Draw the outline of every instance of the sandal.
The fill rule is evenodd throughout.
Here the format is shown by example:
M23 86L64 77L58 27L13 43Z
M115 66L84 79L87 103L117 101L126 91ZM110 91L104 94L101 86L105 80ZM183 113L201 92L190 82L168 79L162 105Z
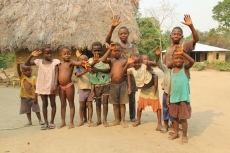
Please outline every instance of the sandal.
M49 124L49 129L55 129L56 125L54 124Z
M41 126L41 130L47 130L48 126L47 124L43 124L45 125Z

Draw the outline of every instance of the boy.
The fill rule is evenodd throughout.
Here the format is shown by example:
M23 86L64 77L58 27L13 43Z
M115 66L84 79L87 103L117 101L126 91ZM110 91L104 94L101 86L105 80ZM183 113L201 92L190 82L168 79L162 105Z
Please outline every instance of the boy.
M93 108L92 103L93 99L91 93L91 84L89 80L89 73L87 73L91 70L89 68L80 66L77 70L75 74L77 78L79 91L79 101L80 105L79 110L80 119L80 123L77 125L78 127L83 125L84 123L83 119L85 115L86 107L87 104L88 112L88 125L91 126L92 122ZM88 60L88 57L85 55L80 55L78 58L78 59L80 62L84 62Z
M124 69L125 66L127 62L127 60L121 58L122 46L118 43L111 43L109 48L108 50L101 59L102 62L107 63L109 64L111 69L111 74L110 72L111 77L110 90L109 103L113 104L115 119L115 120L112 125L113 126L118 125L120 124L119 113L120 111L121 117L121 124L124 128L128 127L125 123L125 116L126 108L125 104L128 103L128 94L130 94L131 87L130 84L130 75L127 75L127 82L125 79L124 75L126 74L127 70L128 69ZM111 52L113 58L106 58L108 57Z
M171 141L172 140L178 138L179 138L178 130L179 128L179 120L181 121L183 134L182 135L182 143L186 143L188 142L187 133L188 126L187 121L191 116L190 96L189 91L189 69L193 66L194 62L194 61L190 56L183 52L182 48L178 45L176 45L175 48L176 49L174 53L173 54L172 60L171 62L173 63L174 67L171 72L171 80L170 91L167 98L167 103L169 106L169 110L170 114L174 119L173 124L174 130L174 134L170 136ZM185 60L189 61L185 64L184 62Z
M101 104L103 104L103 124L106 128L107 127L110 125L107 123L108 105L109 90L110 84L110 76L109 71L110 73L110 69L109 65L104 63L100 61L100 62L96 63L98 61L95 61L95 58L91 58L90 57L89 62L95 63L92 68L90 73L89 74L90 81L92 85L91 86L91 93L93 98L95 99L96 103L97 122L94 124L92 125L95 127L101 124L102 124L101 119ZM92 45L92 53L100 58L102 57L102 44L99 42L94 42Z
M167 132L169 127L168 122L169 120L173 121L173 119L170 115L169 112L169 108L167 104L166 105L166 100L169 93L170 80L171 70L172 69L167 69L169 68L158 59L160 59L161 49L159 46L156 48L155 55L155 61L158 67L158 68L162 70L164 74L164 79L162 84L162 88L164 91L162 100L163 112L164 127L164 131L162 128L162 133L166 133Z
M86 61L81 61L77 62L73 61L70 60L72 54L70 48L66 47L62 47L60 53L61 57L63 58L63 62L58 65L58 71L57 69L58 75L59 93L59 95L61 103L61 112L62 124L58 127L61 128L65 126L66 126L65 120L66 108L66 98L69 102L70 112L70 118L69 129L74 128L74 123L73 123L75 112L75 108L74 99L75 91L74 84L71 79L74 67L79 65L84 64L86 65Z
M19 77L21 86L20 88L21 106L20 110L20 114L27 114L28 124L24 125L27 126L32 126L31 113L31 109L32 107L32 111L36 113L40 125L44 125L44 122L41 120L40 109L37 98L37 94L35 92L36 82L36 78L35 76L31 76L32 70L33 69L29 66L22 65L22 72L20 69L20 64L23 64L22 59L20 56L17 60L17 70Z
M137 47L128 41L129 33L129 32L128 28L124 27L120 27L118 31L118 37L119 37L122 49L121 57L127 60L133 53L139 54ZM131 92L129 95L129 113L131 122L135 122L136 108L136 104L135 95L137 90L136 86L135 81L132 75L131 76ZM118 15L114 15L112 19L112 23L111 28L109 32L106 37L106 42L109 44L113 42L111 40L112 34L115 28L119 25L121 21L120 22L120 18Z
M172 41L172 44L166 49L166 53L164 58L163 60L163 64L168 65L168 64L171 60L172 59L172 55L175 49L174 46L176 45L180 45L180 42L183 37L183 32L181 28L179 27L174 27L172 31L170 36ZM190 15L185 14L187 15L184 15L184 21L186 22L181 22L184 24L188 26L191 30L193 36L193 40L187 41L189 42L182 43L182 45L181 46L185 53L189 54L194 48L196 43L199 41L199 37L193 25L192 20L190 16Z

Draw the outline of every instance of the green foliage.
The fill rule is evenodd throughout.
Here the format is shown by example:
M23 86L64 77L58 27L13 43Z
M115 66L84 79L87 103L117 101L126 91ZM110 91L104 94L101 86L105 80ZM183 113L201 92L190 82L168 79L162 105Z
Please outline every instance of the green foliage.
M194 68L196 68L200 71L206 69L215 69L221 71L230 71L230 63L224 62L226 61L214 62L206 61L203 63L199 63L199 62L194 64L193 67Z
M11 68L13 65L15 58L15 57L14 53L7 53L9 54L0 53L0 68L5 68L3 69L7 68Z
M220 25L220 27L223 27L227 29L228 31L230 27L230 0L225 0L221 2L217 2L219 3L214 7L212 11L213 11L213 16L212 16L214 20L218 21Z
M197 68L199 72L200 71L206 69L206 65L204 63L196 62L193 66L193 68Z
M141 35L141 40L139 44L137 44L138 50L139 50L141 54L145 54L149 55L152 60L154 59L155 55L155 49L159 44L160 46L160 40L163 47L164 45L165 47L167 40L164 36L164 35L162 36L160 29L159 24L154 24L157 22L153 22L153 18L147 17L145 18L137 18L137 21Z

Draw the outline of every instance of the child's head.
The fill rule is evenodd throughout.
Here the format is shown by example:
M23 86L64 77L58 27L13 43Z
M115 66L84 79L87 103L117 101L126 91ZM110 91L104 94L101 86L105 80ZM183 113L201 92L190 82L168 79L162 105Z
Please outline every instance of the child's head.
M92 50L91 50L93 54L99 54L99 57L103 56L102 55L103 48L101 43L96 41L96 43L95 41L92 45Z
M71 49L69 47L65 46L63 47L61 47L60 50L60 54L64 61L69 61L71 57L72 53Z
M181 39L183 38L183 30L179 27L174 27L170 35L171 39L174 44L179 44Z
M128 39L129 35L129 30L125 27L121 27L120 29L119 27L118 34L118 35L120 39L123 43L126 43Z
M51 46L47 44L48 45L44 45L41 49L43 56L43 58L47 60L47 61L51 61L52 59L52 50Z
M148 55L144 54L142 55L141 56L141 60L144 64L148 64L146 63L150 60Z
M131 55L134 56L135 61L132 65L136 71L137 70L141 67L141 58L140 54L135 53Z
M81 55L80 57L79 55L79 59L78 57L79 61L83 62L84 61L88 61L88 57L85 55Z
M121 57L122 47L120 43L116 42L114 43L115 45L115 47L112 51L112 56L117 59L119 59Z
M27 66L23 64L22 66L21 64L22 72L25 76L30 77L32 73L32 69L31 66Z
M178 54L176 50L173 52L173 58L172 56L173 64L175 67L181 67L184 63L184 56L180 54Z

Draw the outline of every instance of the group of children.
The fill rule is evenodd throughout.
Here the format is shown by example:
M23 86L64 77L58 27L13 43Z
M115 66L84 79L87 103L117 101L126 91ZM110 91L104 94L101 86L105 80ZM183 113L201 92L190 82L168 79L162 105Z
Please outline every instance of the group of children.
M21 96L21 107L20 114L26 113L29 121L28 126L32 125L31 116L31 108L37 115L42 130L55 128L54 120L56 112L56 106L55 97L58 93L61 103L61 116L62 122L59 128L66 126L65 116L66 114L66 102L68 99L70 110L70 116L69 129L74 127L75 104L74 101L75 89L74 84L71 79L75 65L77 68L75 74L77 81L79 92L79 111L80 121L76 126L80 126L88 121L88 126L96 126L103 124L105 127L119 125L123 127L128 127L125 122L126 104L129 104L130 119L135 127L141 124L141 115L146 106L151 106L153 111L157 114L158 123L156 129L158 131L167 132L169 127L168 122L169 118L173 123L174 132L170 134L170 139L175 139L179 137L178 130L179 122L181 123L183 132L182 139L183 143L187 142L187 120L191 115L190 99L189 96L190 92L189 83L190 75L189 70L192 66L194 61L187 53L191 52L199 38L193 26L192 21L189 15L185 15L184 22L191 29L193 36L193 40L180 45L180 41L183 36L182 28L176 27L171 32L172 45L167 48L163 64L160 59L161 48L157 47L155 51L156 59L151 62L148 55L140 55L136 47L128 41L129 32L126 27L121 27L118 32L120 43L111 41L113 31L120 23L119 16L113 16L111 29L106 38L106 42L110 45L107 51L104 55L101 42L93 42L91 50L94 56L90 59L85 55L81 54L77 49L76 54L78 61L70 61L72 53L71 49L67 47L60 48L60 55L63 61L61 62L57 59L52 59L52 51L51 46L47 45L40 50L33 51L24 64L20 66L23 62L21 57L17 59L17 68L21 84L20 98ZM165 74L162 87L164 91L162 104L163 108L163 117L165 130L162 129L161 116L161 106L159 98L158 82L158 78L156 74L153 70L152 66L158 66ZM115 120L109 125L107 121L108 107L108 103L113 104L113 108ZM137 121L135 118L135 94L138 88L140 91L137 108ZM44 123L41 119L39 106L36 99L39 95L42 100L42 108L44 119ZM92 123L93 107L92 101L96 101L96 109L97 119L96 123ZM31 75L32 70L30 66L38 65L38 73L37 78ZM48 96L50 100L51 109L51 120L48 122L47 112L48 102ZM32 57L35 57L42 54L44 59L37 59L31 61ZM103 107L103 118L101 121L101 104Z

